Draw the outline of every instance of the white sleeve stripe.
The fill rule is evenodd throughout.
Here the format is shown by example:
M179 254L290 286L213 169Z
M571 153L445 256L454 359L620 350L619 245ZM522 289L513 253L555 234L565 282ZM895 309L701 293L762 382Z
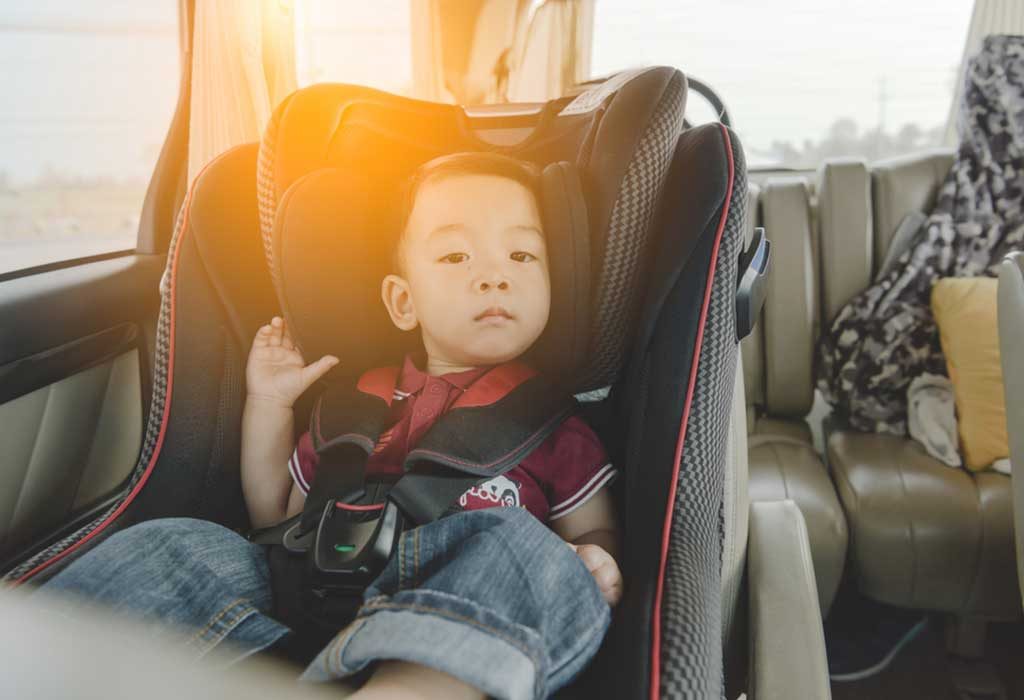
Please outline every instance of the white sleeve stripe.
M297 447L289 459L289 470L293 479L303 493L308 494L310 489L309 485L303 476L299 463Z
M608 463L602 467L593 475L589 481L576 491L573 495L559 503L552 506L552 512L569 507L578 499L586 493L590 487L608 471L613 469L612 463Z
M555 520L566 516L585 504L606 484L615 478L617 473L614 469L607 472L603 478L593 487L587 495L568 508L557 511L553 509L549 513L548 520Z
M588 494L592 489L596 491L594 484L599 481L603 485L608 480L603 478L609 474L614 474L615 470L612 464L608 463L600 469L594 475L587 483L568 498L552 507L550 513L555 514L568 508L572 508L578 500L589 498Z

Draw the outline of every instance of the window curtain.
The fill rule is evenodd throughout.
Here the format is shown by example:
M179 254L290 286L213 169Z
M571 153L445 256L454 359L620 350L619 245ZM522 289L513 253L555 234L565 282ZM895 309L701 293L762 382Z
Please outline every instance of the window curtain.
M526 17L521 18L514 51L511 57L507 95L507 101L520 102L549 100L569 93L573 87L589 78L593 30L594 0L548 0L538 6L534 5Z
M561 96L589 77L593 27L594 0L411 0L415 94L422 99L471 105L526 101L543 101Z
M975 0L970 24L960 65L960 69L947 120L944 141L945 145L955 147L959 142L957 131L956 119L963 92L964 72L969 59L981 48L983 37L993 34L1009 34L1024 35L1024 4L1019 0Z
M190 183L205 165L218 155L234 146L259 140L272 111L283 98L296 89L294 18L292 3L281 0L196 0L193 29L188 177Z

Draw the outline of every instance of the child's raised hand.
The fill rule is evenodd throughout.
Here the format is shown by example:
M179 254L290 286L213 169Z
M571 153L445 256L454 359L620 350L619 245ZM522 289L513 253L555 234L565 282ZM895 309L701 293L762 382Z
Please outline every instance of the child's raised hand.
M297 398L313 383L339 362L338 358L328 355L307 366L291 338L284 320L275 316L270 324L262 326L255 336L248 360L246 374L248 397L272 402L286 408L291 408Z
M594 544L585 544L579 545L568 543L575 551L594 578L605 600L611 606L615 606L622 597L623 589L623 582L620 570L614 558L601 546Z

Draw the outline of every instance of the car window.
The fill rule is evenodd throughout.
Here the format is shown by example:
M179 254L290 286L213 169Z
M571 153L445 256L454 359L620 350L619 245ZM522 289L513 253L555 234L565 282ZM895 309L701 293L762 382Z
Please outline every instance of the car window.
M412 90L411 24L409 0L375 0L371 2L340 3L335 0L307 0L296 3L296 69L299 86L322 82L336 82L363 85L402 95L410 95Z
M727 105L751 167L815 168L825 157L858 156L873 160L941 144L949 114L973 3L924 0L861 0L853 4L842 0L730 0L722 3L699 0L598 0L595 9L592 73L597 76L640 65L662 64L676 66L712 85ZM693 123L707 120L703 112Z
M135 248L143 198L171 120L179 90L178 3L174 0L150 0L145 3L103 0L39 0L29 3L0 4L0 130L0 274L48 263Z

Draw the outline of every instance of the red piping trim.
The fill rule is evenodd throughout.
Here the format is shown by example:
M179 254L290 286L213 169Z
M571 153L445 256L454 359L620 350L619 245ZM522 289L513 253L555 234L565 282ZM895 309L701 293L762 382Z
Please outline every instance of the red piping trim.
M176 276L179 256L188 228L191 200L196 184L205 172L217 159L205 165L193 182L184 205L185 211L178 242L173 255L169 285L170 304L169 345L167 372L167 383L161 424L154 452L144 472L135 486L118 508L92 532L66 550L43 562L14 582L10 587L15 587L23 583L76 550L101 532L123 513L145 485L160 455L168 424L172 394L174 370L176 313Z
M335 502L335 508L350 511L363 512L380 510L383 509L385 504L357 505L344 504L339 502Z
M727 193L713 248L701 311L694 355L691 365L688 385L674 459L673 473L669 489L665 520L663 526L660 564L655 595L652 624L652 653L649 697L653 700L660 700L660 650L661 634L660 617L672 517L684 442L695 384L700 354L721 238L730 208L734 181L734 165L730 138L727 130L723 125L721 128L725 142L729 168Z

